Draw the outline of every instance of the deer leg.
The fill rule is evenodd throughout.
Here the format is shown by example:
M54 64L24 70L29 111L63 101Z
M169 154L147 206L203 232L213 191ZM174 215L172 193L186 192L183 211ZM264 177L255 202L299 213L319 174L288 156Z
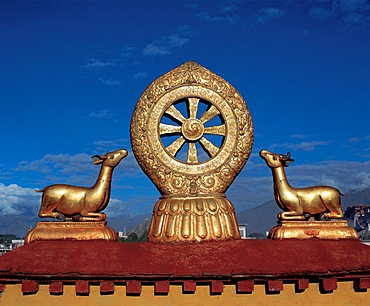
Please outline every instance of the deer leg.
M325 212L324 214L327 220L328 219L339 219L343 218L344 215L341 206L341 200L339 194L338 196L333 198L333 199L325 201L325 200L320 197L322 204L326 207L328 212Z
M41 218L56 218L60 219L59 217L60 213L58 212L52 211L55 209L56 205L52 205L50 208L51 205L44 205L42 204L39 211L38 216ZM62 216L64 216L63 214Z
M330 211L332 212L324 213L324 214L327 219L340 219L344 217L342 216L344 216L342 212L334 212Z
M289 211L287 212L283 212L278 214L278 219L281 220L306 220L306 216L302 212L296 211Z
M41 218L52 218L57 219L61 221L65 221L66 219L64 214L57 212L56 212L50 211L52 212L47 212L43 213L39 212L38 215Z
M58 212L49 211L47 212L41 212L41 210L38 214L39 217L42 218L47 218L45 217L53 218L57 218L59 214Z
M103 213L99 213L89 212L89 213L80 216L79 221L105 221L106 219L106 215Z
M59 205L60 204L63 197L58 201L55 201L51 199L44 194L42 198L42 201L38 215L41 218L56 218L62 221L65 221L65 216L62 214L56 211L54 211Z

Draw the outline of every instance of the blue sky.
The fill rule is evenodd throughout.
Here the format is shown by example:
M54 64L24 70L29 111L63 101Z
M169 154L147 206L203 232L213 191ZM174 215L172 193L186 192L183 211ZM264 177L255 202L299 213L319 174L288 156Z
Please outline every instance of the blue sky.
M227 194L238 211L259 205L273 198L271 172L257 154L262 148L281 153L291 152L296 162L285 171L292 186L329 185L339 188L343 193L370 187L370 4L365 1L313 1L124 1L118 2L2 1L0 5L0 214L37 214L40 204L40 195L32 191L54 183L63 183L90 186L95 182L99 168L91 163L90 156L121 148L129 149L130 155L115 169L111 202L106 210L108 216L150 213L160 194L138 167L131 150L129 135L130 120L135 104L146 87L159 76L189 60L194 60L229 81L244 97L252 116L255 129L255 141L251 157Z

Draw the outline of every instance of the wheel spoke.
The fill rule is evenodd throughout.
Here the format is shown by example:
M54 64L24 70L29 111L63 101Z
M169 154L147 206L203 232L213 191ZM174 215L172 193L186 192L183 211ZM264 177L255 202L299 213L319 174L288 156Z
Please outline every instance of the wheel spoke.
M184 123L186 120L183 115L182 115L180 111L178 111L174 105L172 105L165 111L165 115L166 114L172 117L178 121L182 123Z
M185 140L183 136L181 136L170 145L167 147L166 148L169 154L173 157L175 157L176 153L180 150L182 146L185 142Z
M220 135L225 136L226 133L225 124L223 124L219 126L205 127L204 129L204 133L207 134Z
M168 125L166 124L160 123L160 128L159 126L160 134L160 135L169 134L180 133L181 131L181 126Z
M211 157L213 157L218 153L219 149L218 147L217 147L212 143L204 137L203 137L199 140L200 142Z
M220 113L217 108L212 105L211 106L204 114L203 114L199 120L204 124L206 122L210 120L215 117L215 116L220 114Z
M180 136L165 148L170 156L175 157L183 147L186 142L188 144L186 164L198 164L199 162L197 143L201 145L207 155L211 158L217 155L220 150L220 148L205 137L205 135L217 135L225 137L226 135L226 126L223 121L218 125L204 127L205 123L211 120L216 116L221 116L221 114L217 107L211 104L207 110L201 115L198 122L197 115L199 111L200 98L194 97L187 97L187 114L182 114L173 103L163 114L176 123L171 124L159 123L159 135L162 136L170 135L174 136L176 135ZM202 129L202 133L193 139L190 134L186 134L187 130L183 130L185 126L195 122L196 120ZM179 126L175 124L179 122Z
M188 156L187 163L194 164L199 162L198 159L196 145L196 143L190 141L188 151Z
M189 118L192 119L196 119L196 117L198 109L199 101L201 99L197 98L188 98L189 104Z

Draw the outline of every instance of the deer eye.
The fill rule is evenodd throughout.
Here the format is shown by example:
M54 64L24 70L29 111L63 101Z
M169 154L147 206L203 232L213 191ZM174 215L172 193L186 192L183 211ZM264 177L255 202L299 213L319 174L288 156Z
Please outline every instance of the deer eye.
M277 157L275 156L273 156L273 160L277 160Z
M110 155L109 158L110 159L114 159L114 155Z

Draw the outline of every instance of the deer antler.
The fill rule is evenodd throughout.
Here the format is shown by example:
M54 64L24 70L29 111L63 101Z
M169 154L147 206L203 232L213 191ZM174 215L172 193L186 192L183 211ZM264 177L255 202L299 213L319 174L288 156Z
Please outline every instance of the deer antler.
M284 160L290 159L291 153L289 152L288 151L286 155L281 154L281 159Z
M291 153L289 152L288 151L286 155L281 154L280 156L280 160L282 164L284 167L288 167L290 163L294 162L295 160L291 158L290 159Z

